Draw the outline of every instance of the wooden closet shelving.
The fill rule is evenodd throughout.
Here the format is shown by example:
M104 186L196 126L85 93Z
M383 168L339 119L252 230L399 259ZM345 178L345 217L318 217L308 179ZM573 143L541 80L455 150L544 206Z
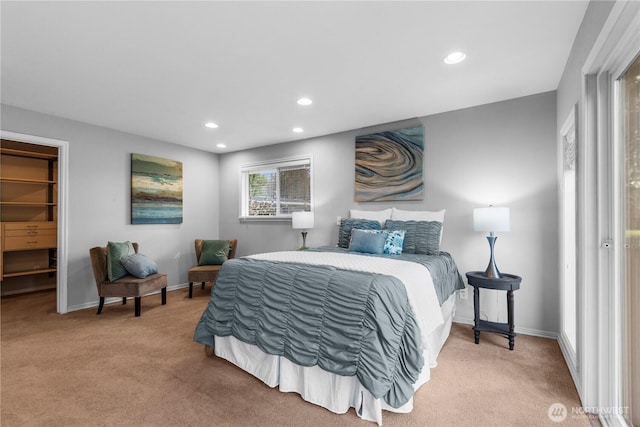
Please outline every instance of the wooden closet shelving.
M0 237L2 253L0 259L0 275L3 295L8 287L11 293L20 292L21 287L30 290L52 287L55 283L57 248L57 148L41 146L2 139L0 150L0 210Z

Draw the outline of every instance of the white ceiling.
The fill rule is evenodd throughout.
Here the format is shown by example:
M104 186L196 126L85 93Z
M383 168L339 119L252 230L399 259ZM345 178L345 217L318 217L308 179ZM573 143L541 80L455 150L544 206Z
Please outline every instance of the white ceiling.
M182 2L156 1L127 2L1 2L1 97L2 103L214 152L224 152L301 139L468 107L556 89L588 3L584 1L488 1L270 2ZM464 50L468 59L459 65L445 65L442 58L453 50ZM313 99L313 105L301 108L295 101L303 95ZM216 130L203 127L210 120L220 125ZM291 132L296 125L305 129L301 135ZM227 149L216 148L217 143L226 143Z

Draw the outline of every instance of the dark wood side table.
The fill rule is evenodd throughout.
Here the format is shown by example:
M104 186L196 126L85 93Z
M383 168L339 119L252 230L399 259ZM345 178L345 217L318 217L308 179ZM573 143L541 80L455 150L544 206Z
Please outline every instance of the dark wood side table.
M484 331L498 333L504 335L509 341L509 350L514 350L514 340L516 335L514 332L514 306L513 291L520 289L521 277L515 275L502 273L500 278L490 278L485 276L484 272L476 271L471 272L467 272L466 275L469 285L474 288L474 333L475 343L479 345L480 332ZM508 291L507 293L508 323L500 323L481 320L479 315L480 309L479 288Z

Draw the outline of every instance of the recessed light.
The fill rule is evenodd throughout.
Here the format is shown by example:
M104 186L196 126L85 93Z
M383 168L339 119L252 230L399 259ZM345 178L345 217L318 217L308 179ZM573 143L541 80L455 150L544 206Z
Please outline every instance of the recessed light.
M466 57L466 54L463 52L457 51L451 53L444 58L444 62L447 64L454 64L462 62Z
M220 143L216 145L216 147L221 148L226 148L226 144Z
M298 133L302 133L303 131L303 129L299 127L296 127L292 129L293 132Z
M297 100L297 103L302 106L307 106L312 104L312 100L308 99L310 98L304 98L304 97Z
M204 125L208 128L218 128L218 125L217 124L212 122L209 122Z

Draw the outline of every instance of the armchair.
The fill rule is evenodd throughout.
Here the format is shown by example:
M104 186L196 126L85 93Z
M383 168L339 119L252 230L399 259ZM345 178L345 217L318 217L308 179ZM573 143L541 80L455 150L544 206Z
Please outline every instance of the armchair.
M189 287L189 298L192 298L193 292L193 282L201 282L201 289L204 289L206 282L214 283L216 277L222 266L223 265L200 265L201 257L205 240L203 239L195 239L195 247L196 257L198 265L190 269L188 273ZM237 239L229 240L230 246L228 257L228 259L235 258L237 246Z
M138 278L131 275L127 275L114 281L109 281L107 269L107 247L94 247L89 250L95 281L100 299L97 315L101 314L104 305L105 297L122 297L122 305L126 304L127 297L133 297L135 301L135 317L139 317L141 312L141 297L161 289L162 299L162 305L166 304L167 275L162 273L158 273L150 275L144 278ZM132 243L136 253L138 253L138 243Z

